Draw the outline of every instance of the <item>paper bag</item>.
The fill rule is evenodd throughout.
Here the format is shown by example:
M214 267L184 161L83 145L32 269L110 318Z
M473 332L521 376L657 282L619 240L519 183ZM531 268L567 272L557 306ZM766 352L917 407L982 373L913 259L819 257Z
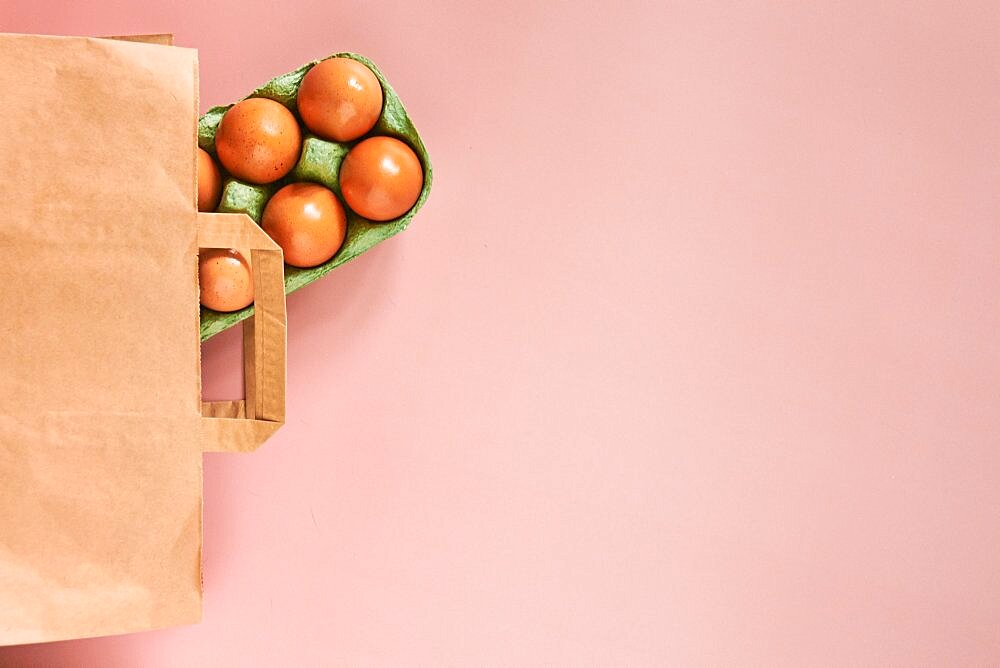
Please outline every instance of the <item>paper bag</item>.
M196 213L197 54L194 50L155 44L76 37L0 35L0 199L4 213L0 226L0 596L0 645L121 633L197 621L201 615L202 451L253 450L284 421L285 361L285 313L281 250L245 215ZM197 256L199 247L250 247L256 294L256 316L244 330L246 401L201 404Z

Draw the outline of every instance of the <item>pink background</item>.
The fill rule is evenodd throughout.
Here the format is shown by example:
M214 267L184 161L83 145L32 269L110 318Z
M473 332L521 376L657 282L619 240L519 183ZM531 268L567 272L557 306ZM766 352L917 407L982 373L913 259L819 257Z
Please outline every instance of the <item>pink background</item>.
M107 3L102 10L59 0L6 0L0 22L3 31L91 34L167 31L201 52L202 106L233 100L264 80L331 51L355 50L376 60L397 89L430 148L436 172L435 191L410 230L289 299L289 424L256 455L205 458L205 614L201 625L120 637L0 650L0 663L15 665L349 665L980 664L1000 662L1000 265L1000 93L1000 18L995 3L607 3L601 13L575 3L297 1ZM231 332L205 345L205 396L218 399L239 391L237 337Z

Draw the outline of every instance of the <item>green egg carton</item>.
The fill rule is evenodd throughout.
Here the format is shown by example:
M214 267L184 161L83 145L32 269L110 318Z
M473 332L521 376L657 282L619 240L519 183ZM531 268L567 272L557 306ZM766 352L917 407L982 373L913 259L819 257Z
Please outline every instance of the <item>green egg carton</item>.
M432 167L425 147L400 100L379 69L368 59L355 53L336 53L327 58L345 57L360 61L373 72L380 82L383 93L383 108L379 120L370 132L357 140L344 143L325 140L308 133L303 124L303 145L298 163L288 175L275 183L260 185L245 182L229 177L224 179L222 197L216 211L247 214L259 224L267 201L278 189L289 183L301 181L315 182L330 188L342 201L339 183L339 168L346 154L356 143L370 136L389 136L402 140L414 150L420 161L424 172L423 186L415 205L400 218L384 222L373 222L359 216L345 206L347 217L347 234L343 245L331 259L322 265L304 269L285 265L285 293L289 294L322 277L335 268L368 250L380 242L404 230L426 200L432 184ZM274 78L247 96L269 98L282 104L298 117L296 99L300 83L308 70L326 57L306 64L293 71ZM253 315L252 305L239 311L223 313L201 307L200 335L202 342ZM223 115L232 105L213 107L198 120L198 145L215 157L215 134Z

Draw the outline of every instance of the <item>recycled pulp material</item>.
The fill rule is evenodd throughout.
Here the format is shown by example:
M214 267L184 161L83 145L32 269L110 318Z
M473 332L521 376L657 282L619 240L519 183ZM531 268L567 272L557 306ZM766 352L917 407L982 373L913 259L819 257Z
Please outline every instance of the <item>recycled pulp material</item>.
M364 64L377 76L383 91L383 108L379 120L371 131L357 140L344 143L320 139L303 127L303 146L298 163L289 175L273 184L257 185L229 178L225 181L218 211L246 213L259 223L267 201L273 193L289 182L308 181L319 183L331 189L340 197L339 174L340 165L350 148L367 137L378 135L392 136L403 141L413 148L423 167L424 181L418 200L408 212L393 221L373 222L362 218L346 207L348 225L346 238L342 247L329 261L312 268L285 267L285 290L290 293L324 276L332 270L406 228L428 197L433 179L432 168L427 150L399 98L376 65L364 56L352 53L339 53L327 56L352 58ZM251 93L248 97L265 97L279 102L297 115L296 99L301 80L318 60L306 64L291 72L276 77ZM222 313L202 308L201 339L205 340L250 316L254 310L251 306L238 312ZM215 156L214 140L217 127L226 110L233 105L213 107L200 119L198 129L199 146Z

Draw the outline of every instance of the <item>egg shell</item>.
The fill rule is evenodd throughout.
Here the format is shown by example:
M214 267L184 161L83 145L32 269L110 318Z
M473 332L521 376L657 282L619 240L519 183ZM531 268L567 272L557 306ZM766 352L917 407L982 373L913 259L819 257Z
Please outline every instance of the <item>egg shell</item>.
M210 154L203 149L198 148L197 172L198 186L197 207L199 211L206 212L214 211L219 204L222 188L222 179L220 169Z
M274 182L288 174L294 167L299 157L301 146L301 130L293 114L278 102L265 98L249 98L236 104L227 111L222 118L215 137L215 149L221 163L233 176L252 183L263 184Z
M375 125L382 111L383 93L377 77L366 65L352 58L338 57L319 62L306 73L297 92L296 103L300 117L309 130L324 139L342 142L355 140L369 132Z
M265 208L261 224L265 232L281 246L286 263L296 267L305 268L317 266L329 260L340 249L346 236L347 222L344 208L331 190L315 183L292 183L279 190L270 200Z
M361 216L376 221L385 221L397 218L413 207L421 192L423 184L423 171L418 157L410 147L400 140L390 137L377 136L366 139L354 146L343 161L340 172L341 192L347 205Z
M251 268L243 256L234 249L202 249L199 254L199 280L201 304L207 308L221 312L231 312L240 310L253 303L254 294Z

